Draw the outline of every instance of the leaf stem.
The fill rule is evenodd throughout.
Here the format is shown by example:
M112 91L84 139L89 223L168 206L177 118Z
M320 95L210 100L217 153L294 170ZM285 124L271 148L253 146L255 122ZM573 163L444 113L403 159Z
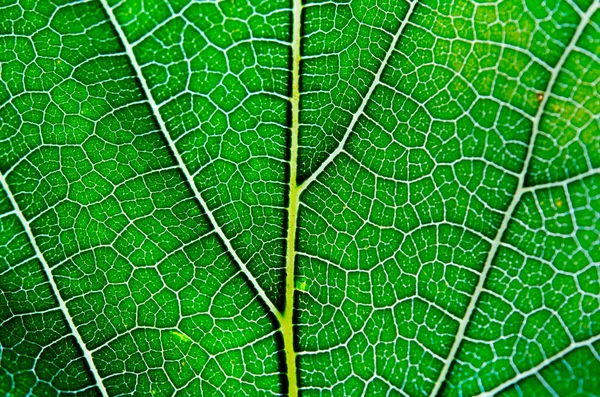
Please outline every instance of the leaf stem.
M299 127L300 83L301 35L302 1L294 0L293 7L292 57L293 61L292 72L291 115L292 115L289 184L289 199L287 231L286 271L285 294L285 308L280 323L283 336L286 361L288 388L288 396L293 397L298 396L298 388L295 345L294 347L294 330L293 317L295 297L295 265L296 251L295 244L300 191L297 184L298 144Z

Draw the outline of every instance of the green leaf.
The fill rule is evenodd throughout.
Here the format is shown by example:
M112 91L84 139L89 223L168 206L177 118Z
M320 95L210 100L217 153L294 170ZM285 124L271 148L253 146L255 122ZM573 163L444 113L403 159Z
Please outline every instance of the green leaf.
M598 0L409 1L383 0L319 1L283 0L1 0L0 17L0 393L9 396L207 396L219 395L388 396L593 396L600 390L600 8Z

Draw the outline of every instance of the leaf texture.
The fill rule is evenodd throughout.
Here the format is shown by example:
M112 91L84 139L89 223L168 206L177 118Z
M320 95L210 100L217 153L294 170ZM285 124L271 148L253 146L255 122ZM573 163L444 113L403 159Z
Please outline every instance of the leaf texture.
M409 1L374 0L322 1L279 0L2 0L0 7L0 393L12 396L297 396L595 396L600 388L600 4L597 0Z

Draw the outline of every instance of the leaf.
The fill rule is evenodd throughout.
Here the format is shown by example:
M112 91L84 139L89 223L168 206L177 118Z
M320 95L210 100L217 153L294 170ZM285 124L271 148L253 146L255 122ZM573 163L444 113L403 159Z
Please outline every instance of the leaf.
M600 385L600 3L596 0L471 2L361 0L328 2L270 1L4 0L0 8L0 390L8 396L58 396L369 395L432 396L597 395Z

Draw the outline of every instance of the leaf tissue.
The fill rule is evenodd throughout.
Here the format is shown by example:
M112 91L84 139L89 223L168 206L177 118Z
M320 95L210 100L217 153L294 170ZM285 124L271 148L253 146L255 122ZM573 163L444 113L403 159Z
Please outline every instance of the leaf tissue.
M600 0L0 0L0 395L13 396L506 396L600 396Z

